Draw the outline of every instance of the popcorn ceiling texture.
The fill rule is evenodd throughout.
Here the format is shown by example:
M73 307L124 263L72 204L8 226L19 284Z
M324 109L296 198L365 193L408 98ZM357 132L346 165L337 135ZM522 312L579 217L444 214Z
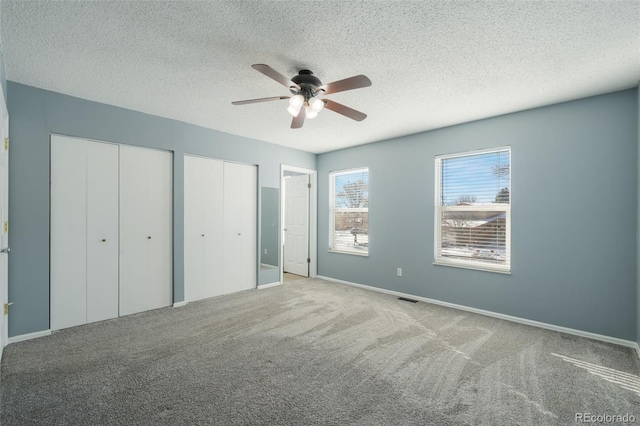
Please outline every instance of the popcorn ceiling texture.
M561 1L539 2L512 1L380 2L251 2L187 1L14 2L1 1L1 38L8 80L190 123L231 133L318 153L512 112L638 86L640 78L640 1ZM326 96L369 115L359 123L327 110L298 130L291 130L286 100L233 107L231 101L289 94L287 89L252 69L253 63L265 63L291 78L302 68L310 69L325 83L364 73L373 81L372 87Z

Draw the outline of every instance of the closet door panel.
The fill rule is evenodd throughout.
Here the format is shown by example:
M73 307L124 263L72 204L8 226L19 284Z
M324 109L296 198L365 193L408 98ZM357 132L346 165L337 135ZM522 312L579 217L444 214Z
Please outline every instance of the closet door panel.
M119 296L119 307L120 315L126 315L140 311L139 304L146 295L144 291L147 278L146 274L148 259L147 247L146 204L145 199L147 183L146 162L144 158L144 151L132 147L120 146L120 224L119 237L120 241Z
M120 146L120 315L126 315L170 305L172 300L172 176L171 154L167 152L128 146Z
M223 257L223 162L218 160L191 156L185 156L185 293L187 302L215 296L223 293L222 275Z
M147 177L148 203L148 233L152 238L148 239L149 259L147 266L148 283L147 290L147 305L145 310L154 309L171 305L173 300L172 286L173 280L173 216L172 212L173 206L172 189L173 185L172 164L172 154L166 151L149 150L147 159L148 171Z
M51 201L50 222L50 329L55 330L86 323L86 281L87 277L86 256L87 222L86 209L87 177L87 143L81 140L51 135L51 178L50 197Z
M189 302L202 299L207 297L206 287L205 242L206 233L205 224L205 200L202 195L205 187L204 174L206 167L203 159L190 156L184 156L184 237L185 251L184 255L185 269L185 300Z
M256 287L256 278L257 264L256 255L257 187L257 168L253 166L231 163L224 163L224 219L225 223L224 254L224 277L225 293L229 293L249 289Z
M207 185L205 189L205 210L206 214L205 229L205 248L206 264L205 262L207 286L209 290L207 294L208 297L218 296L225 293L224 284L224 255L225 251L224 240L224 162L217 160L208 160L208 164L206 177Z
M118 317L118 217L119 213L118 190L118 145L93 142L88 142L87 161L87 239L86 243L87 265L87 322L92 322Z

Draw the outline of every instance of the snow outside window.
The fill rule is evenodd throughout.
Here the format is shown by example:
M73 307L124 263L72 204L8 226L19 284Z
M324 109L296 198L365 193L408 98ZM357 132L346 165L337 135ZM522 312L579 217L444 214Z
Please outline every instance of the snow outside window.
M330 220L329 251L353 254L368 255L369 235L369 172L367 167L333 172L329 173L330 185Z
M510 216L511 186L510 147L457 154L436 156L435 163L435 263L439 264L508 273L510 272Z

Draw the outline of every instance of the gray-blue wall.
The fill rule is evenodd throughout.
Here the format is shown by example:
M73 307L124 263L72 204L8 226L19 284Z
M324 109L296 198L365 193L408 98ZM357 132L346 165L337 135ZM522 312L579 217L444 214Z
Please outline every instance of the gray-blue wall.
M542 322L629 340L636 341L637 278L636 265L638 193L638 89L624 91L526 111L320 155L318 159L318 275L411 294ZM512 275L507 275L434 265L434 157L439 154L453 153L507 145L512 147ZM369 257L328 253L328 172L352 167L370 166L370 222ZM396 277L396 267L403 267L403 277Z
M9 314L9 335L14 336L49 329L49 134L53 133L174 151L174 302L184 301L183 188L183 155L187 153L258 165L259 186L280 187L280 163L312 169L316 168L316 155L268 143L240 137L172 120L76 98L15 83L8 82L8 106L10 117L10 243L12 251L9 260L9 300L14 303ZM270 283L278 279L260 274L259 283Z
M637 329L637 334L636 341L640 346L640 168L638 171L638 202L637 211L638 217L637 240L637 259L636 263L637 271L637 307L636 311ZM638 159L639 169L640 167L640 83L637 89L637 101L635 113L638 125L637 127L638 149L639 154Z

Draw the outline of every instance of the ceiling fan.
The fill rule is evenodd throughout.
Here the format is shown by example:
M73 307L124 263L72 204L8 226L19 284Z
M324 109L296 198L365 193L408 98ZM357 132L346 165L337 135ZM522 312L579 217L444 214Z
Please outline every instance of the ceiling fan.
M232 102L233 105L239 105L285 99L289 99L289 105L287 109L293 117L291 128L302 128L305 118L313 119L324 107L354 120L361 121L367 118L366 114L325 98L319 99L318 95L325 95L365 87L371 86L371 82L365 75L359 75L325 84L324 84L308 70L300 70L299 74L290 79L286 77L266 64L253 64L253 68L288 88L294 96L279 96L246 100Z

